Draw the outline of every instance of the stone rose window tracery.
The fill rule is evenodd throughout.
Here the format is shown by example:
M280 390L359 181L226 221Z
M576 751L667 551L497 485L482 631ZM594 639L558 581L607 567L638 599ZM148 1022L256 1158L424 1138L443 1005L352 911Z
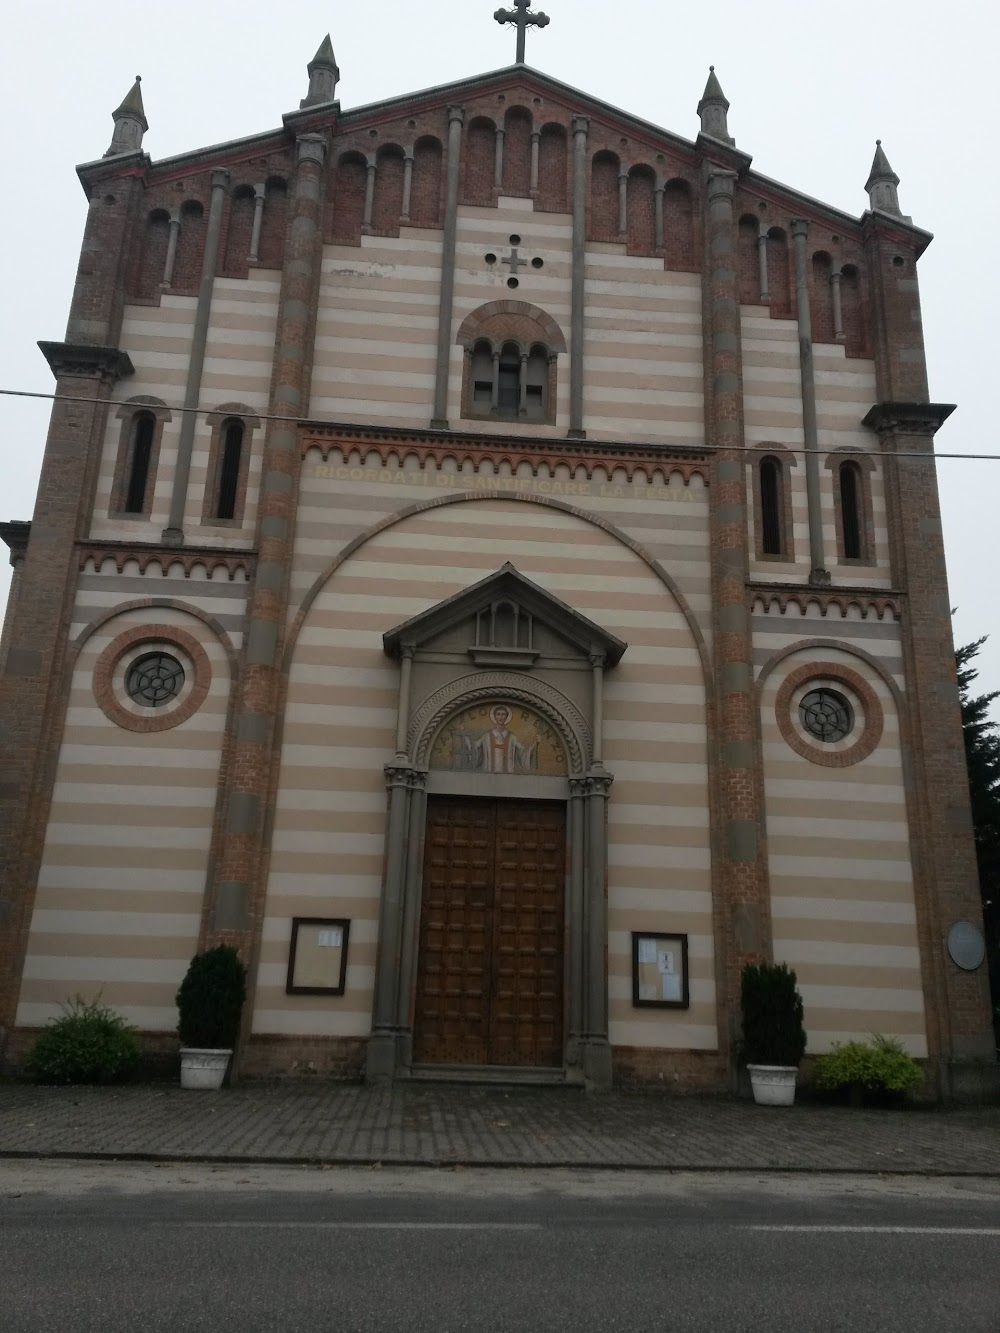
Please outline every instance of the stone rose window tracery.
M848 700L840 693L830 689L822 688L811 691L803 697L799 704L799 715L805 730L819 741L830 744L846 739L853 729L854 723L853 710Z
M126 691L134 702L151 707L161 707L178 695L185 681L185 673L181 662L167 653L154 652L141 655L131 665L126 676Z

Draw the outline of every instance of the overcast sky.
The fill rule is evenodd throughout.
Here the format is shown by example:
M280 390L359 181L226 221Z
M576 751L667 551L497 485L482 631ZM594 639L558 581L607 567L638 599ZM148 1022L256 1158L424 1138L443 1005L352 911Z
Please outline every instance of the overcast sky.
M993 64L1000 34L996 0L842 0L833 7L805 6L800 0L668 2L661 0L535 0L553 21L528 35L528 64L692 140L709 63L714 63L730 103L729 128L760 172L858 216L877 136L899 177L901 208L937 237L919 265L932 400L958 403L958 410L937 437L938 452L1000 454L995 430L997 271L991 226L1000 212L999 176L991 162L996 122ZM85 216L85 200L73 167L102 155L110 140L113 111L139 72L150 129L143 144L154 159L276 127L306 93L305 65L329 30L341 70L340 101L346 109L512 64L515 34L492 21L496 0L300 0L172 0L168 5L105 5L96 0L7 0L0 53L0 112L6 181L0 213L0 261L3 267L1 388L49 391L53 382L35 342L63 338ZM1000 614L990 542L996 530L1000 462L941 461L939 469L956 639L992 636L980 656L982 688L1000 689ZM49 413L48 404L0 397L1 518L30 518ZM0 605L6 600L10 569L0 563Z

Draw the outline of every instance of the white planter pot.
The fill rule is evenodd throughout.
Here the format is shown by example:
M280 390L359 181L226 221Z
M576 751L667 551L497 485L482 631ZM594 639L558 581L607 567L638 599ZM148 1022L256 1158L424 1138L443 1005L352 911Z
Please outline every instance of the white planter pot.
M788 1106L794 1105L797 1066L777 1066L748 1064L747 1068L750 1074L755 1103L763 1105Z
M231 1049L215 1049L181 1048L181 1087L185 1089L200 1090L217 1090L222 1086L232 1052Z

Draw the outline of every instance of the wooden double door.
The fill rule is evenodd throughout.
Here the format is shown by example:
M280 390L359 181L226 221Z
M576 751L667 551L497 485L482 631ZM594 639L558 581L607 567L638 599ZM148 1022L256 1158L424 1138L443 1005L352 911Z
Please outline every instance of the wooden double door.
M563 1060L566 810L562 803L434 797L429 800L424 859L413 1055L417 1063L518 1066L560 1066Z

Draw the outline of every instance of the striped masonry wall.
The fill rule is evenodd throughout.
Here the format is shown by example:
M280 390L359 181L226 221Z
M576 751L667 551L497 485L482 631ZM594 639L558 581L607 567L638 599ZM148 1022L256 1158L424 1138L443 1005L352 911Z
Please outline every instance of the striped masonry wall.
M202 620L171 608L127 612L108 621L86 641L76 661L26 957L17 1024L38 1027L57 1014L59 1005L76 994L101 998L141 1029L166 1032L176 1027L175 991L197 946L229 688L229 667L224 647ZM124 632L152 621L184 630L201 644L211 667L211 687L197 712L173 729L152 733L129 730L110 721L94 699L94 668L103 650ZM158 710L129 708L140 717ZM119 670L115 696L123 697Z
M794 561L755 560L754 510L750 508L751 575L756 579L779 582L809 577L810 558L801 391L797 322L773 319L757 305L742 307L744 405L747 446L777 444L798 452L777 455L790 465ZM828 453L845 450L868 455L878 449L877 437L860 423L877 399L874 361L847 357L843 346L817 343L813 348L817 406L823 534L827 563L839 586L891 587L886 507L882 466L877 459L870 478L875 541L875 567L838 563L834 494L837 474L826 467ZM753 496L753 464L747 463L748 495Z
M485 459L478 468L471 462L426 460L422 468L413 454L402 464L394 453L384 464L375 451L366 454L333 447L325 458L318 447L308 450L302 469L289 614L294 619L306 596L344 547L406 508L464 493L535 497L579 508L614 526L639 545L669 574L690 608L706 641L711 634L711 590L709 558L708 492L702 477L696 473L686 485L679 471L671 472L667 483L659 473L650 481L638 472L630 483L622 469L596 468L589 479L581 465L541 463L535 475L527 463L520 464L515 475L507 462L496 465Z
M611 1041L619 1045L708 1049L717 1047L709 845L705 693L701 662L689 627L664 583L632 550L586 519L547 506L490 497L434 507L404 518L364 542L324 584L304 620L292 660L254 1031L269 1034L364 1036L369 1032L387 803L381 766L392 756L399 669L382 654L383 632L491 573L507 559L535 581L631 644L620 666L607 676L605 761L616 777L609 808ZM346 994L340 998L287 997L284 992L290 922L294 915L343 915L353 919ZM692 1003L689 1011L634 1011L631 1006L631 931L641 929L690 931Z
M878 672L846 648L811 647L789 654L766 676L760 693L774 957L795 968L804 1001L809 1054L826 1052L835 1041L867 1038L873 1031L900 1037L914 1057L928 1055L898 713L890 690ZM808 662L840 663L865 678L881 705L885 722L881 744L866 758L845 768L821 766L795 752L780 734L775 715L776 696L784 678ZM864 726L864 702L840 681L818 675L793 692L789 716L797 734L808 737L798 719L798 700L806 691L826 683L848 697L855 711L859 728ZM855 737L831 746L812 745L827 752L849 747Z
M442 241L440 231L402 226L400 238L363 236L360 246L325 245L323 252L309 413L314 419L426 428L432 413L437 335Z
M215 280L199 407L207 414L227 403L239 402L256 413L267 413L280 283L279 272L256 270L248 280L220 278ZM117 385L116 400L151 395L175 410L184 400L196 298L164 294L158 306L126 306L120 343L133 360L135 375ZM123 422L110 410L90 532L93 539L157 541L168 517L182 416L177 409L163 428L150 516L117 519L108 517ZM242 528L201 524L212 429L202 414L198 416L184 524L193 541L240 549L253 544L264 427L254 433Z

